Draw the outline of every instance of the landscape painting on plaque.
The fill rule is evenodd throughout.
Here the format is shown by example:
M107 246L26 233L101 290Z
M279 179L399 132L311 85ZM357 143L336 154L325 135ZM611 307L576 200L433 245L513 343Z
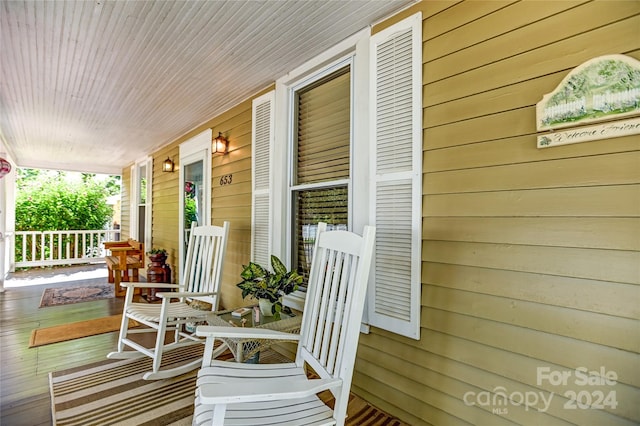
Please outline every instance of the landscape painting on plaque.
M587 61L570 72L553 92L546 94L536 107L537 131L551 131L538 136L538 148L624 136L640 133L640 61L628 56L616 54L598 57ZM555 131L569 127L573 128L571 130ZM593 123L604 123L594 126L586 126Z

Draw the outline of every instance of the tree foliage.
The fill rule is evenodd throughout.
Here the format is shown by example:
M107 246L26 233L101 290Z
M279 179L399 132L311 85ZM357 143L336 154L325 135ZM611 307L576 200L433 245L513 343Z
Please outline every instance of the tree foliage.
M84 174L81 180L73 180L68 178L66 172L51 172L28 169L19 169L17 184L18 188L16 196L16 231L80 230L103 229L110 220L113 213L111 206L107 204L107 198L114 189L108 189L106 182L99 182L94 175Z

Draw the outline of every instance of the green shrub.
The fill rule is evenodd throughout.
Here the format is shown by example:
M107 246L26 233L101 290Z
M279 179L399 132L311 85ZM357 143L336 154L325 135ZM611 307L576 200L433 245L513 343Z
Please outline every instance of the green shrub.
M75 182L64 178L64 174L60 173L58 175L42 174L19 184L19 188L16 195L16 231L77 230L84 230L103 229L112 217L113 211L111 206L106 204L108 193L104 184L97 182L93 179L86 179L82 182Z

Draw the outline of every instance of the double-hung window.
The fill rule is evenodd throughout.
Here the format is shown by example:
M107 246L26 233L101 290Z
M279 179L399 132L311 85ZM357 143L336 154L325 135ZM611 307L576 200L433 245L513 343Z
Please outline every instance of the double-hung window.
M289 201L291 208L291 251L292 263L303 275L307 275L310 267L313 246L318 222L327 222L328 228L349 229L349 198L351 159L351 81L350 65L345 65L292 92L294 96L293 107L294 128L291 155L292 172L290 176Z
M376 252L370 280L367 308L363 323L418 339L420 324L421 173L422 151L421 104L421 18L419 13L373 36L366 29L276 81L276 90L253 100L253 174L252 260L267 264L268 254L275 254L304 275L309 271L317 222L326 222L330 227L361 232L365 224L377 226Z

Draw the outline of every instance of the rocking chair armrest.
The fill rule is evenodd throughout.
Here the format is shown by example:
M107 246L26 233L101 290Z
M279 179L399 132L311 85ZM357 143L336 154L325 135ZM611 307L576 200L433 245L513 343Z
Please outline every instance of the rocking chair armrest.
M337 378L333 379L322 379L279 378L275 379L252 381L249 385L245 380L233 383L211 383L203 384L197 388L202 404L225 404L302 398L317 394L319 392L341 386L343 381Z
M299 334L290 333L274 330L259 328L246 327L208 326L198 326L196 329L196 335L200 337L251 339L291 340L292 341L297 341L301 339Z
M218 292L160 292L155 294L156 296L164 298L169 298L194 297L211 296L220 294ZM178 288L179 286L177 285L173 288Z
M120 285L122 287L148 288L165 288L169 289L174 288L179 288L180 286L176 284L160 283L137 282L121 282Z

